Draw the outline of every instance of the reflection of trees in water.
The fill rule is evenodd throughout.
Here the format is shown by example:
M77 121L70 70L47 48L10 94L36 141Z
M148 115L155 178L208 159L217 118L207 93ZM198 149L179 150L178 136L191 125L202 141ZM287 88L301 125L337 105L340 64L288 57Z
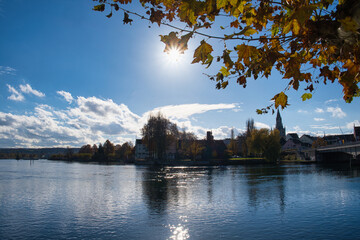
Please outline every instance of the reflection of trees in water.
M284 181L286 172L286 169L280 166L264 165L259 166L254 166L244 167L244 172L247 180L248 188L249 206L256 207L262 202L272 201L274 197L278 200L280 209L283 212L285 208L285 185Z
M171 181L175 181L166 177L167 173L164 168L156 168L152 167L144 170L142 177L142 187L146 202L149 208L150 209L158 213L160 213L166 210L168 199L168 189ZM171 191L174 193L174 190Z
M142 174L142 186L144 198L149 209L158 213L165 211L170 205L189 204L189 201L195 201L198 199L188 199L188 191L194 190L196 196L201 196L202 193L196 192L195 185L198 184L202 184L200 188L206 189L208 203L212 201L214 189L213 188L213 179L214 175L218 175L225 172L221 170L207 167L203 168L200 167L172 168L151 167L144 170Z

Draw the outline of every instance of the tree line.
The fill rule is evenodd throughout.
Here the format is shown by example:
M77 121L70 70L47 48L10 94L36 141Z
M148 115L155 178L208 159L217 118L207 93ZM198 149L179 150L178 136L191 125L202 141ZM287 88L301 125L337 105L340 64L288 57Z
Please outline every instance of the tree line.
M231 157L254 157L265 158L266 161L275 162L279 157L281 148L279 131L277 129L273 130L269 130L264 128L260 129L255 128L253 118L246 121L246 131L236 137L232 129L230 142L227 147L222 140L215 141L212 136L208 136L203 140L198 140L194 133L184 131L179 131L178 127L168 119L164 118L160 113L156 116L150 116L148 121L142 129L142 139L149 152L149 158L160 162L165 161L169 158L169 152L175 153L174 159L188 159L195 160L199 159L203 160L220 159L226 160Z
M133 145L130 141L123 144L118 144L116 145L109 140L107 140L102 144L97 145L95 144L92 145L88 144L84 145L80 148L78 153L74 153L69 147L64 154L60 154L52 155L49 159L56 160L81 161L85 161L108 162L121 162L128 163L133 162L135 150Z

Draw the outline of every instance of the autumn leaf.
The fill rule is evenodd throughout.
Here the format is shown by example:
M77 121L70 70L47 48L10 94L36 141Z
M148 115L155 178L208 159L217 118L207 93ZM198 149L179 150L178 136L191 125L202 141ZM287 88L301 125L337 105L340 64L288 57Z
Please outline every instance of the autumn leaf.
M224 90L228 85L228 81L223 81L225 82L221 83L221 86Z
M220 71L223 75L225 77L229 76L230 74L226 68L224 67L223 66L220 70Z
M94 6L93 10L98 11L99 11L103 12L105 9L105 4L101 4Z
M312 98L312 94L310 93L304 93L301 97L303 102L304 101L305 101Z
M111 18L112 16L112 12L111 12L107 15L106 16L107 18Z
M251 59L257 55L259 53L256 47L243 44L241 45L239 45L235 48L238 54L238 58L241 62L241 59L247 66L251 64L250 63Z
M192 63L196 63L201 61L204 65L205 64L210 55L211 57L211 53L213 50L212 46L204 41L205 40L202 40L200 46L195 50Z
M130 24L131 26L131 23L133 20L129 18L129 14L125 12L124 13L123 24Z
M346 68L350 74L355 75L358 73L359 73L360 67L359 65L354 64L354 62L349 59L348 59L344 65L343 64L343 68Z
M271 99L275 101L275 108L278 108L280 105L283 110L288 104L287 102L288 96L283 92L280 93L274 96L274 97L275 98Z
M238 34L241 35L249 36L253 34L258 33L258 31L254 29L249 26L246 27Z
M231 59L230 56L230 51L228 50L224 50L223 53L223 58L225 66L229 69L231 69L233 67L234 63Z

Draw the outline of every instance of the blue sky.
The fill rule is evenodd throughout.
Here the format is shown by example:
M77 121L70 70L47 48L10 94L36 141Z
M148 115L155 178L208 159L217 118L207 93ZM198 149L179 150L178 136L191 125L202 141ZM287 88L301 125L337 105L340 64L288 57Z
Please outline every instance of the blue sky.
M105 17L106 13L92 11L93 2L89 0L77 1L68 0L36 1L19 0L7 1L0 1L0 147L27 147L80 146L87 143L99 143L109 139L118 144L140 137L140 130L151 113L161 112L180 127L197 134L199 138L204 137L206 131L211 130L217 139L229 137L231 128L235 128L237 133L243 131L247 118L253 118L258 127L275 127L275 114L257 115L256 109L268 106L272 97L286 87L287 83L275 70L269 79L250 80L246 89L233 82L224 90L215 90L215 84L202 73L214 74L220 66L215 64L208 69L198 64L191 64L193 52L202 39L199 35L189 41L189 49L181 59L176 62L171 62L163 51L164 45L160 40L159 34L166 34L173 30L169 27L153 25L148 22L135 17L132 25L123 25L121 12L116 13L109 19ZM319 83L311 100L305 102L301 101L302 90L288 92L291 106L281 112L287 132L295 132L316 135L343 133L352 133L353 123L360 125L359 99L355 99L350 105L342 101L342 87L337 83L324 85ZM215 52L220 52L224 43L220 41L208 41L213 45Z

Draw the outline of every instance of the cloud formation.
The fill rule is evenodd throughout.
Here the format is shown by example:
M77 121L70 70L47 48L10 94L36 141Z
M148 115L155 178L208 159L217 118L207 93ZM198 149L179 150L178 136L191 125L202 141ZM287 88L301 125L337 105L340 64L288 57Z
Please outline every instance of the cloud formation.
M339 101L339 99L331 99L324 102L327 104L329 104L330 103Z
M266 124L259 122L255 122L254 125L256 128L265 128L270 129L270 126Z
M28 94L32 94L39 97L45 97L45 94L32 88L29 84L25 84L27 85L21 85L19 86L21 91L24 93Z
M325 119L323 118L314 118L314 121L325 121Z
M344 113L340 107L333 108L335 107L328 107L327 109L327 113L328 112L332 114L332 117L341 118L343 118L347 116L345 112Z
M324 110L320 108L316 108L315 111L317 113L324 113Z
M64 98L68 103L72 103L72 102L74 99L71 94L71 93L64 91L57 91L57 95L58 94Z
M11 94L8 98L9 100L18 101L23 101L25 99L24 96L13 87L11 85L7 84L8 90Z
M192 104L172 105L170 105L156 108L144 114L146 115L153 114L159 112L170 118L181 119L188 119L190 115L191 116L195 114L200 114L213 110L234 109L239 110L238 105L234 103L230 104L203 104L196 103Z
M15 75L16 69L6 66L0 66L0 75Z
M231 128L226 126L222 126L215 129L208 129L201 126L194 126L191 121L192 116L214 110L232 110L238 106L235 104L194 104L174 105L164 106L145 113L140 116L134 113L125 104L118 104L109 99L102 99L95 97L79 97L75 100L71 100L75 103L73 107L69 107L64 110L58 110L48 105L37 105L32 112L25 114L19 115L8 113L0 112L0 147L39 147L70 146L80 146L88 143L92 144L102 142L108 139L113 142L120 143L134 139L141 136L140 130L146 122L150 113L156 113L160 111L168 118L175 123L189 131L193 132L201 138L206 135L206 131L211 130L216 138L222 138L229 137ZM18 92L10 86L11 91ZM59 93L62 97L67 94Z

